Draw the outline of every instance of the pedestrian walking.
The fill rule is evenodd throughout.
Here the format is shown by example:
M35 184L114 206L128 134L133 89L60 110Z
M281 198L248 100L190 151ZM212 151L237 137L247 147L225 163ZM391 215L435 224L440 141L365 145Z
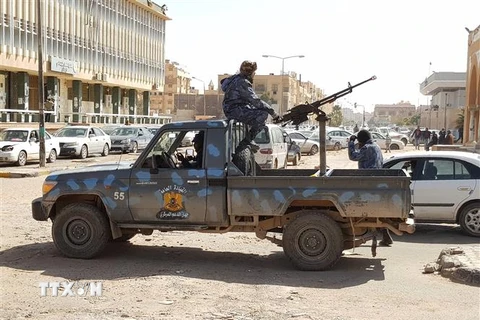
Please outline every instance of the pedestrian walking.
M385 152L387 153L391 153L390 144L391 146L391 137L390 137L388 132L387 131L385 142Z

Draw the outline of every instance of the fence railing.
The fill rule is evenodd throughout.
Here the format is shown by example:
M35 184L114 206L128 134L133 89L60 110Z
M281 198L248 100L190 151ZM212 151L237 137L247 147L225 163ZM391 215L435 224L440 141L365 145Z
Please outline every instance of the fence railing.
M149 116L145 115L112 114L102 113L61 113L57 114L53 111L44 111L45 115L45 122L58 123L65 123L76 122L90 124L90 123L103 124L123 124L127 123L134 124L164 124L172 122L172 116L168 115ZM40 118L39 111L37 110L11 109L0 109L0 122L13 123L38 123Z

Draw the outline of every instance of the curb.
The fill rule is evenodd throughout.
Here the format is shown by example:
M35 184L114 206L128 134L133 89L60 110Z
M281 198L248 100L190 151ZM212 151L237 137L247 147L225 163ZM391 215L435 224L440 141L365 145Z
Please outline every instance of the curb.
M50 174L51 172L58 171L57 169L53 170L47 170L31 172L12 172L0 171L0 178L19 178L36 177Z

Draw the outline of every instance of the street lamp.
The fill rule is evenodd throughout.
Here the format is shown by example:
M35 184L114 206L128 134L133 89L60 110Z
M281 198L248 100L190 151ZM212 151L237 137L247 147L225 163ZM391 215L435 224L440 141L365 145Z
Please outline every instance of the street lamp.
M306 56L302 55L296 55L292 56L282 57L271 55L262 55L262 57L267 58L275 58L280 59L282 60L281 79L281 96L279 108L279 113L282 114L283 114L283 94L284 66L284 62L286 59L295 58L303 58Z
M192 77L192 79L202 82L203 86L203 114L205 117L206 113L206 103L205 86L205 82L202 80L198 78L194 77Z
M444 119L444 127L446 131L447 129L447 113L448 99L448 95L449 94L445 93L445 102Z
M359 106L363 107L363 116L362 125L362 129L365 125L365 106L363 105L359 105L355 102L354 105L355 108L357 108L357 106Z

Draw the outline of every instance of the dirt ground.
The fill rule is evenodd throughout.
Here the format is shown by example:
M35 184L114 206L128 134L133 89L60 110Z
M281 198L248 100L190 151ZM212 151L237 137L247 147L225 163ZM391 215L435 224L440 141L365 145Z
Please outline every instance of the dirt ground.
M451 245L474 244L476 240L461 235L457 226L428 227L419 230L416 234L397 237L391 248L379 248L377 257L373 258L367 245L346 253L334 269L323 272L303 272L293 269L280 247L247 233L231 233L220 235L186 232L154 233L150 236L137 236L128 243L110 243L103 255L93 260L80 260L64 258L56 249L51 239L51 222L36 222L31 216L30 201L41 194L41 187L44 177L18 179L0 179L0 271L0 319L232 319L236 320L263 319L479 319L479 288L455 283L436 275L422 274L423 265L435 259L443 248ZM102 283L102 295L93 297L88 295L66 296L52 296L50 288L45 296L41 296L40 282L78 281L73 288L92 281ZM327 160L332 167L355 167L354 163L347 161L345 151L329 153ZM312 167L319 160L305 157L304 167Z

